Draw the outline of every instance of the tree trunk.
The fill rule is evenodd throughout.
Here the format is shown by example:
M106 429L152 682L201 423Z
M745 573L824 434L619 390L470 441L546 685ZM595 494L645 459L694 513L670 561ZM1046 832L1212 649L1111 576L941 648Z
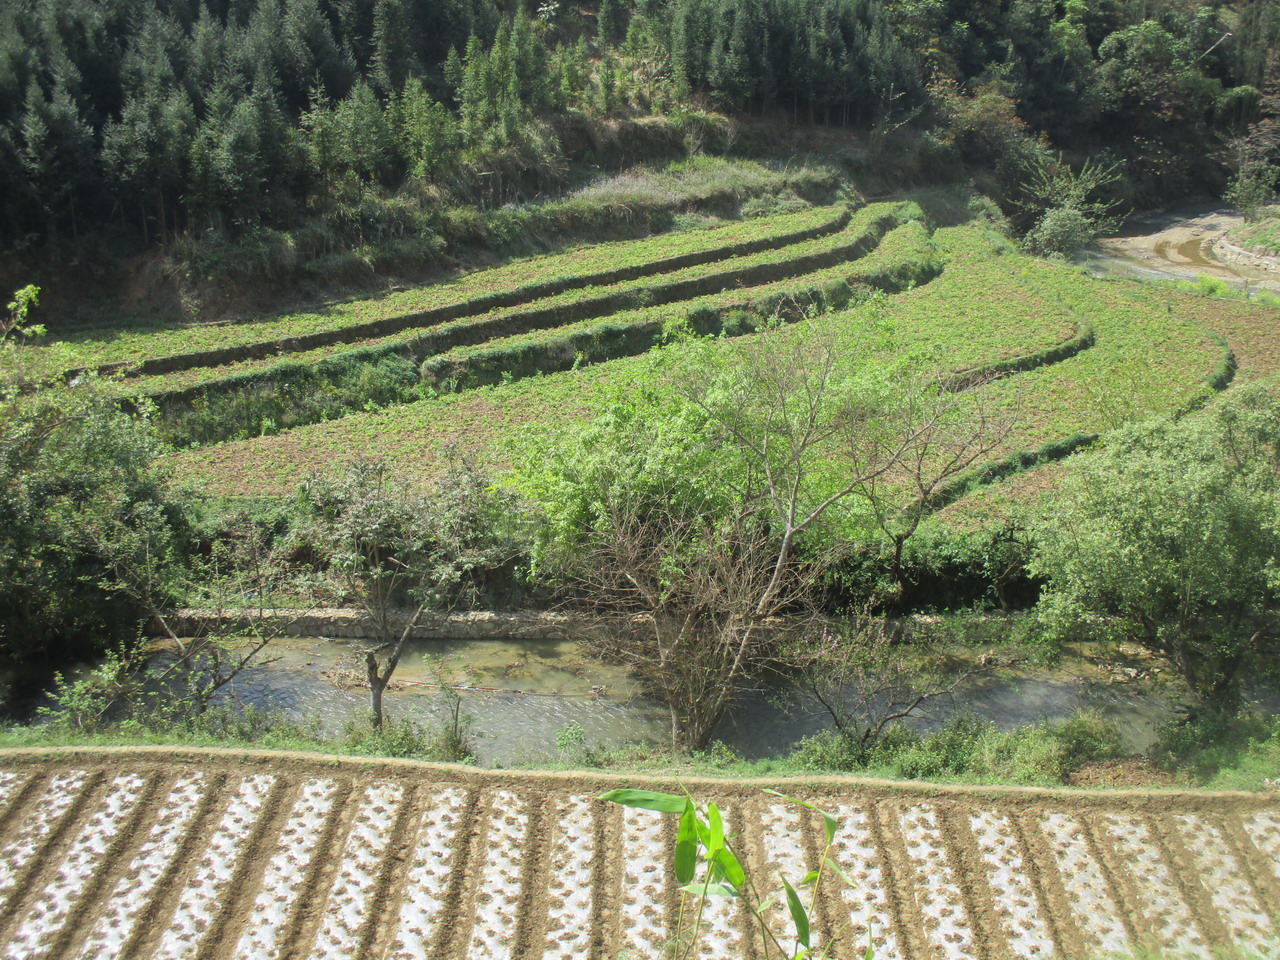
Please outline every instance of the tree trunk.
M383 728L383 694L387 681L383 679L379 672L377 658L374 653L366 653L366 667L371 699L371 721L374 729L380 732Z

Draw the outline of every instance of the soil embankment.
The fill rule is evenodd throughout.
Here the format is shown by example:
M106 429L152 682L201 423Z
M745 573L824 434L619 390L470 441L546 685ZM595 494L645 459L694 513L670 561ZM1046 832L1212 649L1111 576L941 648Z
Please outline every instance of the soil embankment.
M678 899L667 868L674 824L660 814L623 809L594 799L620 780L602 775L497 773L400 761L363 761L266 752L75 749L0 753L0 941L10 957L182 957L479 958L658 958L677 916ZM831 885L816 914L819 932L843 931L844 955L866 942L868 923L881 960L1085 957L1152 945L1206 958L1214 945L1234 943L1268 957L1280 951L1270 913L1280 901L1280 795L958 789L829 778L775 785L824 805L843 821L832 854L856 886ZM697 799L721 802L739 849L770 892L779 872L796 881L815 863L822 844L822 821L761 790L763 782L688 782ZM756 958L748 916L733 901L715 900L707 911L706 958Z

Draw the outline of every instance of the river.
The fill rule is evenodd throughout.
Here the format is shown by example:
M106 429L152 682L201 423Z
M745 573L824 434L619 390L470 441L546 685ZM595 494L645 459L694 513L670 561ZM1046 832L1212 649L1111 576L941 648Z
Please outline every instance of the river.
M581 727L587 747L601 749L636 743L662 744L669 735L665 708L648 698L623 668L591 659L574 641L431 640L410 643L386 697L387 715L426 724L442 723L446 709L439 685L442 673L460 693L479 761L488 764L531 764L556 756L557 733L574 723ZM1043 668L1020 662L996 668L936 703L914 725L931 728L966 710L1007 729L1065 717L1080 709L1099 709L1116 724L1128 749L1139 751L1152 744L1155 728L1179 707L1176 687L1149 657L1104 658L1096 647L1083 644L1069 647L1057 665ZM338 734L347 723L366 720L369 700L363 685L358 642L311 638L284 638L272 643L269 662L246 670L225 691L236 702L305 723L316 722L323 733ZM812 698L781 682L766 690L745 691L722 722L715 737L746 759L785 755L800 738L830 725ZM981 650L956 651L961 660L981 657Z

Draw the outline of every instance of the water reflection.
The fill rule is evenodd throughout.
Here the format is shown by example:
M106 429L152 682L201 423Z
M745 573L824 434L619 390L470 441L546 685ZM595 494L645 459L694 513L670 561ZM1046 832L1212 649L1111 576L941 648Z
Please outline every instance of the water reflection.
M646 697L624 668L592 660L573 641L483 641L421 641L410 645L386 696L387 715L430 724L446 719L439 686L441 668L462 694L464 712L472 717L478 757L483 764L533 762L556 755L556 734L571 723L581 725L588 747L607 748L630 743L664 743L670 734L665 708ZM1116 723L1128 748L1140 752L1152 743L1155 727L1178 708L1178 700L1158 675L1146 670L1134 681L1116 683L1091 648L1070 648L1059 665L1049 669L1018 665L970 681L949 696L931 702L925 715L911 722L921 729L931 729L968 710L1006 730L1045 720L1061 719L1082 708L1099 709ZM285 639L273 644L272 662L246 670L226 691L239 702L301 722L316 722L324 733L339 734L347 723L365 720L369 707L358 656L360 644L320 639ZM720 725L716 736L742 755L751 759L785 755L801 738L831 725L817 703L794 686L780 685L743 694ZM429 655L437 665L434 669L424 659Z

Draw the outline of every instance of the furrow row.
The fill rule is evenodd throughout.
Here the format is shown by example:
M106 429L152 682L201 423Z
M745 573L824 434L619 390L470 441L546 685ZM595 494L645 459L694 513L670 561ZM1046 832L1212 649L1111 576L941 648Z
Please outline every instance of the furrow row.
M674 817L599 803L589 788L550 793L545 786L438 783L389 775L356 781L340 773L115 771L109 776L79 768L40 776L0 772L0 893L3 957L146 958L400 960L527 957L531 960L660 956L669 939L701 931L700 957L758 957L756 919L736 900L716 896L703 904L679 891L669 869ZM1043 801L1033 805L934 797L829 795L819 800L841 824L829 846L821 818L783 799L729 792L718 798L730 844L753 873L759 895L776 903L766 918L785 946L793 941L781 878L787 878L808 906L813 890L805 875L822 864L822 895L813 904L813 937L818 945L836 939L842 954L860 955L870 941L881 960L955 960L1116 953L1147 947L1204 956L1225 939L1262 957L1279 955L1271 899L1280 869L1280 811L1177 808L1161 818L1139 806Z

